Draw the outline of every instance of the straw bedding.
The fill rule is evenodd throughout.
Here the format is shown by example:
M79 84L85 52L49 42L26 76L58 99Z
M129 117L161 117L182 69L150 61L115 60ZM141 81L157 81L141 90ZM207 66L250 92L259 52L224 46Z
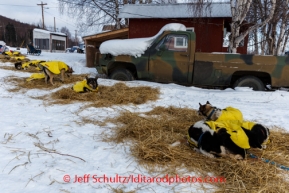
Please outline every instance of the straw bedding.
M23 70L19 70L14 67L16 66L0 66L1 69L16 71L21 72L25 72L36 73L40 73L40 71L36 69L36 66L31 65L30 67L24 70L23 68Z
M75 82L80 81L84 79L86 75L82 75L84 74L80 75L73 75L69 77L65 76L64 83L60 82L60 77L58 77L54 78L54 85L51 85L48 81L48 84L46 84L44 79L36 79L31 81L27 81L25 80L29 77L24 78L13 76L7 77L5 80L5 82L9 83L13 83L14 85L13 89L8 90L11 92L16 92L21 90L30 89L54 89L63 85L64 84L70 84Z
M89 102L89 107L106 107L114 105L127 104L133 103L134 104L141 104L145 103L150 100L157 100L159 95L159 89L149 87L145 86L139 87L129 87L122 83L117 83L112 86L107 86L99 85L98 92L78 93L74 92L71 88L64 88L44 97L48 100L50 100L50 104L67 104L72 103L76 101Z
M6 62L10 62L10 57L6 55L0 54L0 62L5 63Z
M51 85L50 83L46 84L44 79L37 79L30 81L26 81L27 78L22 78L14 76L7 77L4 81L7 83L12 83L14 86L9 89L10 92L15 92L24 91L27 89L43 89L47 90L57 88L65 84L71 84L71 86L67 88L62 88L50 94L38 97L35 98L39 99L43 99L45 102L45 104L70 104L76 102L89 102L89 105L85 106L84 104L83 108L90 107L106 107L114 105L127 104L142 104L148 101L153 101L158 99L160 93L159 89L146 86L136 87L129 87L122 83L117 83L112 86L107 86L99 85L98 92L78 93L71 89L72 85L78 81L84 80L86 75L82 74L83 75L73 75L69 77L65 77L64 83L62 83L56 78L54 81L55 85Z
M202 118L197 115L196 111L190 109L169 107L170 108L156 107L155 109L145 114L124 112L118 117L114 119L108 119L107 122L115 123L117 127L113 128L111 135L105 135L104 141L119 143L127 141L131 148L131 153L137 160L142 165L152 172L158 171L164 174L174 174L183 175L177 170L184 169L190 172L194 172L200 176L208 176L208 172L213 176L222 176L226 178L226 183L214 183L216 192L285 192L289 190L289 182L285 180L289 172L279 168L274 165L255 159L248 157L242 161L234 160L230 158L218 158L212 159L194 151L184 144L176 147L169 146L176 141L182 139L191 125ZM279 130L271 129L271 141L266 150L249 150L250 153L270 160L289 167L289 155L288 157L289 143L288 139L289 134Z
M0 55L0 62L5 63L5 62L9 62L13 63L22 61L27 62L25 61L30 61L30 59L26 58L25 58L22 60L17 60L14 58L7 55L1 54ZM26 56L21 54L20 54L19 56Z

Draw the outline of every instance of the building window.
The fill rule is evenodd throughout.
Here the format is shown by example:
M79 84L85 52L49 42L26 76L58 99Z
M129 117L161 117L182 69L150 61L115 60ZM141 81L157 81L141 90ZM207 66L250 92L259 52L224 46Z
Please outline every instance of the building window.
M63 50L64 52L65 48L65 41L56 40L52 40L52 50Z
M193 32L194 32L194 27L188 27L187 26L186 31Z
M174 45L175 43L174 47L177 48L187 48L188 44L187 46L187 38L185 37L175 37Z
M188 44L188 39L186 35L176 35L172 34L174 35L169 35L163 38L160 42L156 47L157 50L162 49L162 50L173 51L187 52Z
M38 49L49 50L49 39L35 39L35 43L34 47Z
M165 50L177 52L187 52L188 46L188 37L185 35L177 35L173 34L165 37L164 41L162 41L162 46Z

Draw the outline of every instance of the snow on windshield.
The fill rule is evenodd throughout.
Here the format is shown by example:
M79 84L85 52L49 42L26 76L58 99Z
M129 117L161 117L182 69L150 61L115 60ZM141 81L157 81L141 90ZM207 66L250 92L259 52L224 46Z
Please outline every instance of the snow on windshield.
M143 38L125 39L110 40L106 41L101 44L99 49L101 54L111 54L115 56L120 55L129 55L137 57L140 57L150 45L154 40L157 37L164 31L186 31L186 27L182 24L176 23L171 23L166 25L155 35L155 36L147 38Z

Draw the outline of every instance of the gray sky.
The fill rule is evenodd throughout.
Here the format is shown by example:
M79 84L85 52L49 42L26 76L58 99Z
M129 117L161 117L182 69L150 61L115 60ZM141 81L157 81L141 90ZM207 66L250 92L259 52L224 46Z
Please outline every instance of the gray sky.
M0 15L25 23L33 24L32 23L37 24L42 21L42 15L41 6L36 4L41 4L41 0L16 0L12 1L4 0L0 0ZM69 18L66 14L62 15L59 13L58 2L57 0L42 0L43 3L48 3L44 7L44 22L47 27L54 27L54 16L56 23L56 27L59 31L63 27L67 27L72 35L75 35L75 30L77 30L76 22L74 18ZM1 27L1 22L0 25Z

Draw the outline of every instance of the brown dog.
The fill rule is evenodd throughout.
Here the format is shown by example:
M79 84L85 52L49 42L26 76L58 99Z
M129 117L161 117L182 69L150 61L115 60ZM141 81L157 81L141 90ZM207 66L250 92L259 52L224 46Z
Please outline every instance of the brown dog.
M205 116L207 120L216 121L228 121L232 123L234 122L236 124L240 125L243 121L243 116L242 112L238 109L231 107L227 107L224 109L220 109L211 105L209 101L207 101L207 103L203 105L202 105L199 103L200 106L198 111L199 115L201 115Z
M200 108L199 106L198 114L201 115L205 116L207 119L208 120L216 121L220 116L222 114L222 110L211 105L209 101L207 101L207 103L203 105L200 103L199 102Z
M46 84L48 83L48 79L53 86L54 84L53 80L55 76L60 75L60 79L63 83L64 81L64 75L66 74L68 78L74 72L73 69L63 62L59 61L51 61L47 62L41 63L37 66L44 72L45 76L45 80Z

